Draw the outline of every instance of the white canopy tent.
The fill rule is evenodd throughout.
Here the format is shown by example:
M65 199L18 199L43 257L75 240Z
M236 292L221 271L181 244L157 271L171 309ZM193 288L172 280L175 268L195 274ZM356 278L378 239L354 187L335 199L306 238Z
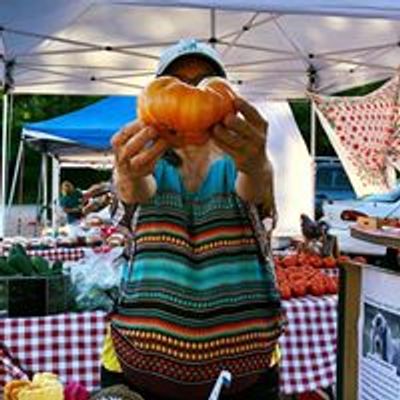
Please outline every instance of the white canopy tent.
M136 94L152 76L161 49L183 37L193 37L210 42L222 53L231 81L239 84L244 95L252 97L288 98L302 97L312 78L314 87L320 91L331 93L345 88L390 76L398 66L399 46L400 6L397 1L380 1L378 7L375 1L270 1L181 1L51 0L38 0L29 4L22 0L4 0L0 8L1 45L3 49L4 83L12 88L13 93L111 94Z
M7 93L100 94L136 94L152 76L161 49L181 38L192 37L211 43L221 52L231 81L240 88L242 94L251 99L263 98L274 99L304 97L305 90L313 90L323 93L332 93L342 89L391 76L398 66L399 54L400 6L396 0L382 0L378 3L371 0L323 0L282 2L278 0L241 1L235 0L192 1L42 0L27 3L23 0L3 0L0 7L0 78L5 91L3 106L3 146L0 217L0 236L3 236L4 209L7 169L5 151L7 139Z

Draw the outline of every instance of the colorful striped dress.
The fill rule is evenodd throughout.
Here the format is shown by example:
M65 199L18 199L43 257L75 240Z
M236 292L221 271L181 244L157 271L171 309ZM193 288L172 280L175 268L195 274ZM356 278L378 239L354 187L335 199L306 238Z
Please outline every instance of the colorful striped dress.
M141 206L136 228L136 252L133 263L125 268L120 304L112 320L112 337L119 360L126 377L135 385L143 385L155 393L161 393L174 399L205 399L221 370L228 369L233 375L232 391L237 392L250 385L269 368L283 324L280 300L271 268L260 255L246 206L235 193L236 168L231 158L225 157L213 162L200 188L194 193L186 191L178 169L162 159L156 167L157 194L146 204Z

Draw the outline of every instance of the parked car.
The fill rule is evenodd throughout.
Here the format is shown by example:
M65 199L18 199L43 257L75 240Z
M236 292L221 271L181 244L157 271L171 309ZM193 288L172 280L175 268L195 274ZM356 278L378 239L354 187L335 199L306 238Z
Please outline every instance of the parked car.
M323 214L323 210L322 205L324 201L330 201L348 199L354 199L356 196L354 191L343 167L339 159L335 157L318 157L316 160L316 179L315 202L315 210L316 218L319 219Z
M386 250L384 246L379 246L355 239L350 236L350 227L355 224L359 216L367 216L385 218L400 218L400 185L388 192L383 194L377 194L365 196L357 200L328 201L323 203L323 213L324 215L322 219L330 225L330 233L337 236L340 248L343 252L355 254L378 255L384 255Z

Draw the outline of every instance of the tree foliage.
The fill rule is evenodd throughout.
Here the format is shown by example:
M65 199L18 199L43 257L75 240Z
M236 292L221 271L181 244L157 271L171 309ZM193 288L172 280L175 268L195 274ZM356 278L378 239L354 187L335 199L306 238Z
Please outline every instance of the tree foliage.
M40 95L15 95L9 102L12 108L11 129L11 134L9 138L8 153L8 159L9 171L8 182L10 186L15 166L17 152L20 141L22 128L25 123L40 121L49 119L77 110L98 100L100 97L70 96ZM35 202L38 196L41 154L25 145L25 155L23 161L22 173L23 177L19 179L17 200L28 203ZM63 172L62 178L74 180L79 186L84 187L98 179L104 179L103 174L99 174L95 171L72 170Z

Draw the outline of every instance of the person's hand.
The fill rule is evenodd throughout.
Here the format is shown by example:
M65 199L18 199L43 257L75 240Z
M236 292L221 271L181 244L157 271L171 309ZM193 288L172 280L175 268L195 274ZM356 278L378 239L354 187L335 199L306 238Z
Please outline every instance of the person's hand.
M136 179L147 176L153 172L156 163L168 147L166 141L160 138L158 132L152 127L144 124L137 120L125 127L112 138L112 145L115 156L115 167L118 174L129 178Z
M221 123L214 126L212 132L212 137L217 145L220 148L234 159L238 170L247 174L253 174L262 166L266 164L266 158L265 147L268 124L267 122L254 107L242 98L237 98L235 101L235 106L242 116L230 114Z

